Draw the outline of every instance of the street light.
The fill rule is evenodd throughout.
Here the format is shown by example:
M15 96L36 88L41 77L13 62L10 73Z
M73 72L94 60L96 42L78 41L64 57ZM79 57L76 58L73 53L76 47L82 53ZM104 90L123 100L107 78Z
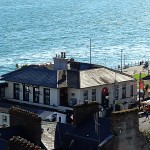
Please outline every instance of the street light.
M124 70L126 68L125 63L125 54L124 57Z
M122 54L123 50L121 50L121 73L122 71Z

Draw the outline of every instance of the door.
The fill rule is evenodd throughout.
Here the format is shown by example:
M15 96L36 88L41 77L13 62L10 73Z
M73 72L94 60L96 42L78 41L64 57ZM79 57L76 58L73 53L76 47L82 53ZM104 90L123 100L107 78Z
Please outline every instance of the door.
M60 91L60 105L63 106L68 106L68 95L67 88L61 88Z

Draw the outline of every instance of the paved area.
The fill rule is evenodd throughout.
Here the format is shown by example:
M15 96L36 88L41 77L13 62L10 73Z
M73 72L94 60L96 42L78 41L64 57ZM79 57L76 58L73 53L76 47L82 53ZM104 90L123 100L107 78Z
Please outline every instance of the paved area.
M130 67L126 69L123 69L123 72L130 75L139 74L140 72L143 73L147 74L148 72L148 67L147 69L143 69L143 65L139 65L141 66L136 66Z
M149 118L145 119L147 118L144 116L140 117L139 120L139 129L142 131L146 130L150 130L150 116L149 114Z
M42 136L42 143L44 144L47 149L48 150L53 150L54 148L54 143L55 135L56 123L50 122L48 122L42 121L42 127L43 131Z

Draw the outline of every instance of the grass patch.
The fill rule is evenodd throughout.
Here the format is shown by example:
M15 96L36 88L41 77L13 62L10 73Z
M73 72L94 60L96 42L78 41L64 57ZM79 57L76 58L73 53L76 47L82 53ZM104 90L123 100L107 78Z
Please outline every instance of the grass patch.
M134 74L133 76L138 82L139 80L139 74ZM141 78L145 77L146 76L148 75L146 74L141 74Z

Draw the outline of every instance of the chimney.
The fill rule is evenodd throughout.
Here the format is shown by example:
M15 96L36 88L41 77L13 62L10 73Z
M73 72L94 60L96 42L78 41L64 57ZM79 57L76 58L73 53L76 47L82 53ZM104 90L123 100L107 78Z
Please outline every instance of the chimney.
M66 53L64 51L64 58L66 58Z
M41 125L41 119L37 114L30 112L26 110L24 110L18 107L13 107L9 110L10 116L10 126L22 126L24 128L27 135L30 141L36 144L36 145L40 145L41 143L41 136L42 132Z
M53 58L54 60L54 70L63 70L67 69L67 67L68 59L66 59L66 55L65 52L61 52L61 55L55 55L57 56Z
M63 56L64 54L62 51L61 54L61 58L65 57Z
M74 105L73 112L74 112L73 123L76 127L77 126L81 124L87 119L90 117L94 117L94 114L99 111L99 104L96 102L91 102L89 103L79 104L75 106Z

